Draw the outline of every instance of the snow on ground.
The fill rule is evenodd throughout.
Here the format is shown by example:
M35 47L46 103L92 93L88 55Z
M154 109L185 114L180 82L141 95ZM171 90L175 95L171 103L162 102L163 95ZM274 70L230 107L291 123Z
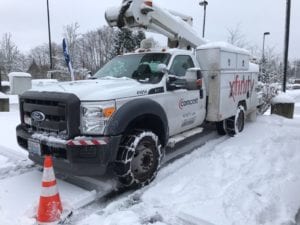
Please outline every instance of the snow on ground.
M20 123L18 103L18 96L14 95L10 96L9 95L10 103L10 112L0 112L0 153L2 152L1 148L4 147L7 149L11 149L13 151L18 153L15 154L22 154L25 156L27 155L25 151L20 147L18 145L16 139L16 125Z
M31 161L27 159L27 153L23 149L18 146L16 139L16 126L19 122L18 100L18 96L14 95L6 95L9 97L10 105L10 112L0 112L0 180L5 178L11 176L17 175L24 172L34 164Z
M209 224L220 225L293 224L300 205L300 154L299 150L300 142L300 90L289 91L289 95L295 100L295 118L291 120L274 115L259 116L256 122L248 123L242 133L233 138L224 136L207 142L204 146L162 168L157 177L151 184L137 191L126 193L109 203L101 209L94 208L69 224L92 225L144 225L148 224L163 225L198 225ZM8 171L13 170L20 163L14 158L27 160L25 151L18 147L15 138L15 127L19 122L19 116L17 104L12 104L11 113L0 113L0 182L5 180L4 184L18 177L8 178L3 175ZM4 209L0 207L0 225L30 224L31 219L25 216L9 220L14 207ZM11 205L18 205L18 200L25 201L21 194L11 198ZM0 193L0 203L3 196L7 196L4 191ZM80 215L80 209L74 212ZM36 199L27 204L34 204Z
M205 224L225 225L234 224L238 225L245 224L292 224L300 206L300 154L299 150L300 142L300 90L289 93L296 101L295 119L291 120L274 115L258 117L257 122L247 124L243 133L233 138L222 137L216 140L210 141L202 147L162 169L153 183L141 190L113 202L103 209L80 222L77 224L92 225L100 224L107 225L133 225L154 224L158 225Z

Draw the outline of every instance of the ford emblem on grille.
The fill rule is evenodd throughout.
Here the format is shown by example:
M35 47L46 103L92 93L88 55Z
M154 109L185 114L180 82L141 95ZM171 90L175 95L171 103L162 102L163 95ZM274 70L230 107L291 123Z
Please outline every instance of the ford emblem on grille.
M45 120L45 114L39 111L33 111L31 114L31 119L32 117L33 121L40 122Z

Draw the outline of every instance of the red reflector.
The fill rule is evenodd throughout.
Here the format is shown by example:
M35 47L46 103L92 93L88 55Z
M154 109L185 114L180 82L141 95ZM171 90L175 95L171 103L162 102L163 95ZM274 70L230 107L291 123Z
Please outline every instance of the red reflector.
M150 7L154 6L153 5L152 0L147 0L143 3L146 5Z
M202 79L198 79L196 82L197 86L200 87L202 86Z

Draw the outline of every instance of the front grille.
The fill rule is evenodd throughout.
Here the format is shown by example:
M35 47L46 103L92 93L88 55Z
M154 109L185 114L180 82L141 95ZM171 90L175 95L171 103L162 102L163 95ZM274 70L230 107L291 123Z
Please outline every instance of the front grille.
M25 92L20 98L20 103L21 119L23 126L32 131L37 131L41 132L54 133L62 138L66 139L74 136L79 135L79 115L80 101L75 95L66 93L44 92L35 92L31 91L29 92ZM45 116L44 121L34 121L31 117L33 111L42 112ZM32 121L30 125L24 121L24 117L28 118Z
M23 109L24 115L30 118L33 111L39 111L45 114L45 120L40 122L36 122L32 120L31 125L27 125L29 129L29 127L33 129L34 131L53 132L58 133L56 134L63 133L67 133L66 109L66 104L55 101L44 101L29 99L24 99L23 104Z

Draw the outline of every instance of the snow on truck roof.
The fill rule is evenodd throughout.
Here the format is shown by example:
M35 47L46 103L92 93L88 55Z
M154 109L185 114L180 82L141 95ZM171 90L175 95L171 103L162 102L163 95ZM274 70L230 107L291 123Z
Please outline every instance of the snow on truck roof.
M152 49L148 52L151 53L166 53L171 54L178 53L185 54L189 54L194 53L190 50L188 50L176 48L163 48L161 49Z
M200 45L202 46L197 47L197 50L215 49L219 49L224 51L233 52L246 55L250 55L250 52L248 50L241 48L238 47L226 42L211 42L204 45Z
M193 51L189 50L182 49L176 48L170 48L166 47L164 48L158 48L144 49L142 48L138 49L134 52L125 53L124 55L126 55L141 54L146 53L167 53L171 54L180 52L183 53L190 53Z

